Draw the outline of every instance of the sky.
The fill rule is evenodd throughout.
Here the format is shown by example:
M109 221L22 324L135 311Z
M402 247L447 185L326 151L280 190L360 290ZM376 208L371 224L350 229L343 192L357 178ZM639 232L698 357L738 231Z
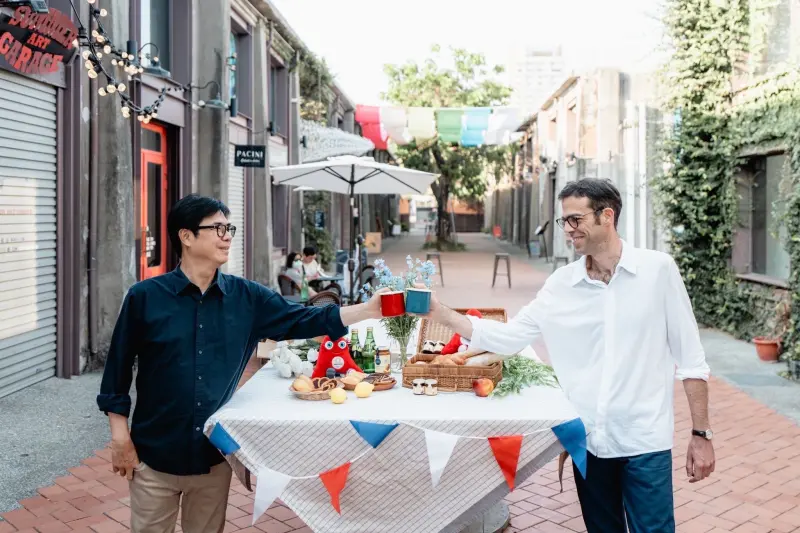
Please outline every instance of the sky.
M433 45L460 47L483 53L491 64L506 64L513 48L526 45L549 47L561 45L568 69L578 72L598 67L615 67L633 71L651 68L657 59L655 53L661 40L661 27L658 22L659 0L492 0L486 3L475 0L404 0L400 3L381 0L270 0L312 52L325 58L340 87L356 104L381 105L380 92L386 90L386 77L383 71L384 63L401 64L409 60L423 61Z

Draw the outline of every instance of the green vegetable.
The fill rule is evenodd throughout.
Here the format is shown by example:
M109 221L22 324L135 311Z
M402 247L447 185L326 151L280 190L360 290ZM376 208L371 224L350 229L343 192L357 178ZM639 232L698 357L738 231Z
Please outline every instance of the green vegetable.
M523 356L515 356L505 360L503 366L503 377L491 394L493 396L503 397L513 393L519 394L523 388L535 385L549 386L554 387L558 386L558 381L552 367Z

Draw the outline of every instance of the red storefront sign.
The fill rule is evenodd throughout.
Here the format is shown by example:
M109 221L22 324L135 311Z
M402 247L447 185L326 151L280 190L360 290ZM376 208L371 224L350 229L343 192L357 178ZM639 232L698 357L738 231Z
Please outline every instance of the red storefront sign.
M17 7L12 16L0 14L0 54L10 68L24 74L33 75L45 75L57 72L61 64L70 61L76 50L72 43L78 37L78 31L71 19L56 9L51 9L45 14L36 13L28 6Z

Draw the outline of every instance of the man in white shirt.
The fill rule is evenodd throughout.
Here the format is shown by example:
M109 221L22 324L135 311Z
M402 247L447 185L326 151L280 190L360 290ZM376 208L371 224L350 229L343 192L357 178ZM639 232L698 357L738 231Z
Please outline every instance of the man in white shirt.
M715 463L708 414L708 368L691 304L676 264L669 254L634 247L620 239L616 229L622 206L620 193L609 181L596 179L584 179L570 183L559 193L563 215L558 221L582 258L553 272L533 301L507 324L460 315L432 299L430 317L471 340L471 347L502 354L515 354L542 336L562 388L588 429L586 480L575 470L576 484L588 533L622 533L628 526L633 533L675 532L671 453L674 432L673 379L681 379L690 405L693 428L686 458L686 473L692 483L710 476Z

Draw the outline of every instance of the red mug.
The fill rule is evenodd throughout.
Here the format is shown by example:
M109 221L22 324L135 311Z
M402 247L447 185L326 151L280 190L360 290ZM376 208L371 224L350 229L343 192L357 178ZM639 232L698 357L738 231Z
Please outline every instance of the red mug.
M381 293L381 311L383 317L395 317L405 314L405 309L404 292L400 291L393 292Z

